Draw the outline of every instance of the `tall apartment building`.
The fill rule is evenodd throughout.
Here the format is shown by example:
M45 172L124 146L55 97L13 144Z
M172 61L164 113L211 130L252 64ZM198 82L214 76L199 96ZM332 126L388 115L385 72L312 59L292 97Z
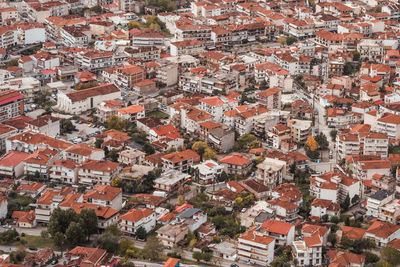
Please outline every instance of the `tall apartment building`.
M0 92L0 122L22 115L24 112L24 95L14 90L8 90L6 91Z

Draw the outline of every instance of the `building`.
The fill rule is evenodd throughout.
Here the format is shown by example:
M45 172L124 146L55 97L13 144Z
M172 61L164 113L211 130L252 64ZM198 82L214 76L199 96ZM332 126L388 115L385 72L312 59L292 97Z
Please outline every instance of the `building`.
M80 114L90 109L94 108L101 103L106 100L113 100L121 98L121 92L115 85L107 84L91 88L67 93L60 90L57 95L57 104L55 108L61 111L72 114Z
M95 187L84 195L84 199L86 203L90 203L106 207L110 207L116 210L121 210L122 206L122 192L121 188L111 187L113 186L107 185L101 185Z
M319 198L315 199L314 199L311 205L311 207L310 218L319 220L324 216L328 216L329 219L333 216L339 216L340 214L340 206L336 203L335 203L330 200L322 199L317 199Z
M240 175L245 176L250 172L252 165L252 161L243 155L239 153L233 153L233 154L226 156L219 161L222 165L224 167L224 171L229 174Z
M170 248L176 247L178 242L184 239L185 235L188 234L189 230L189 226L185 223L180 223L178 224L167 224L163 226L156 231L157 235L157 236L161 241L165 247Z
M371 239L375 241L376 245L378 248L382 248L386 246L391 241L395 239L399 239L400 237L400 226L396 225L386 222L375 221L370 226L365 233L365 238Z
M276 159L270 158L265 158L263 162L258 164L257 166L257 170L255 176L258 182L262 183L263 184L268 187L269 190L272 194L272 190L280 184L282 184L283 180L286 176L286 163L287 162Z
M91 186L98 185L110 185L112 180L116 177L120 170L119 163L112 162L108 161L92 160L88 160L83 162L81 166L79 167L78 172L78 183Z
M248 264L255 264L263 266L268 266L274 260L275 239L271 237L264 235L260 230L262 228L255 226L247 232L240 235L238 239L238 247L237 245L238 252L238 256L239 260L244 262Z
M7 177L16 178L17 178L21 177L24 173L24 160L28 158L30 154L22 152L15 151L11 151L1 157L0 162L0 175Z
M195 173L196 179L198 179L198 182L206 184L214 183L221 174L224 168L216 162L212 160L207 160L193 167L193 168L199 171Z
M157 190L166 191L164 192L170 193L175 191L188 180L191 176L188 174L186 174L176 170L171 169L166 171L160 176L160 177L155 180L154 181L154 188Z
M291 136L293 140L299 143L305 143L307 139L311 134L311 130L312 122L313 121L292 119L288 121L288 126L290 127L291 131Z
M55 182L63 183L73 185L78 183L77 177L79 164L73 161L69 160L65 160L59 159L60 160L55 160L51 165L49 169L49 177L50 181Z
M195 151L188 149L190 150L178 151L180 152L175 152L162 156L163 167L163 171L170 170L176 170L182 172L189 172L190 168L195 163L200 161L200 157Z
M7 90L0 92L0 122L1 122L23 115L24 111L24 95L15 90Z
M276 109L280 110L281 108L281 90L277 88L273 87L258 93L257 92L257 97L258 103L259 103L264 106L268 109Z
M119 227L122 233L126 235L135 235L137 230L141 227L147 231L145 232L150 232L154 228L156 224L156 213L152 210L146 208L144 209L131 209L126 213L119 216Z
M394 192L383 190L381 190L367 197L367 202L366 206L367 210L366 214L373 217L378 218L378 216L382 207L395 199L395 195Z

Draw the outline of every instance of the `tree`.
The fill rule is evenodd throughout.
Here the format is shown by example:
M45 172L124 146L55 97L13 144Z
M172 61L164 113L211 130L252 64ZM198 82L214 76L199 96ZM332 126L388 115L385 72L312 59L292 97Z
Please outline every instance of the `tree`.
M136 234L135 232L137 238L143 240L145 240L147 235L147 232L144 227L140 226L142 227L140 227L136 230Z
M315 151L318 147L318 143L316 141L313 136L309 136L307 139L306 144L311 151Z
M67 240L70 245L74 246L80 244L84 239L84 230L82 229L82 225L79 225L81 224L75 222L71 222L68 227L65 234Z
M90 8L90 11L97 13L102 13L103 11L102 7L99 5L95 5L97 6L92 6L94 7Z
M348 209L350 206L350 199L349 195L347 195L344 201L341 205L341 207L344 211L348 210Z
M359 201L360 197L359 199L359 195L356 194L356 196L355 194L351 200L351 203L354 205L355 204Z
M318 146L321 150L325 150L326 149L329 147L329 143L326 136L325 135L325 134L321 132L322 133L318 134L315 138L316 143L317 141Z
M124 238L124 240L123 238L119 244L119 250L120 254L124 255L125 254L127 250L132 249L134 249L134 242L130 239Z
M203 160L214 159L216 159L216 153L210 148L206 148L206 149L203 154Z
M95 143L95 147L97 148L101 148L101 146L104 141L103 139L96 139Z
M284 36L280 36L277 40L277 42L281 44L281 45L285 45L286 43L286 37Z
M385 246L387 247L382 248L380 252L381 254L381 258L384 262L385 261L394 266L398 266L400 263L400 252L395 248L389 246Z
M346 250L347 249L351 248L353 245L353 241L348 238L349 237L344 236L343 235L341 239L340 246L341 248Z
M61 119L60 122L60 134L71 133L71 132L76 130L76 128L69 119Z
M351 53L353 56L353 61L359 61L360 59L360 53L356 50L352 51Z
M54 209L51 215L48 226L48 232L54 237L56 233L61 232L59 233L65 234L67 229L69 226L71 222L76 222L78 219L78 217L74 210L70 209L66 210L63 210L58 207Z
M346 62L344 66L343 73L345 75L350 75L354 72L354 68L351 62L347 62L347 64Z
M290 36L286 38L286 44L290 46L292 44L298 41L296 37Z
M203 155L205 151L208 147L207 143L202 141L197 141L199 142L195 142L192 146L192 150L193 150L199 154L201 156Z
M367 252L364 253L365 257L366 256L365 260L365 264L367 265L371 264L375 264L380 260L379 256L373 253L367 251Z
M135 21L130 21L128 24L128 29L130 30L134 28L139 29L141 29L141 26L139 22Z
M119 247L119 237L112 234L108 232L106 232L102 234L97 236L94 242L95 245L100 247L106 250L107 252L112 253L116 253Z
M330 134L332 141L335 141L336 139L337 134L337 130L332 130L331 129Z
M163 244L161 242L157 237L152 236L148 238L146 243L144 247L144 254L145 258L152 260L159 260L163 252L164 248Z
M150 155L155 153L155 150L153 146L152 146L147 142L143 145L142 149L144 153L145 151L146 155Z
M98 221L97 216L94 209L82 209L79 215L80 218L79 221L83 231L88 240L89 240L91 235L97 233Z
M116 224L113 224L109 226L105 229L106 234L107 233L109 233L113 235L118 237L121 236L121 232L119 228Z
M40 232L40 236L44 239L48 238L49 236L49 232L47 230L43 230Z
M107 122L107 125L108 129L113 129L121 131L122 130L126 129L128 125L128 123L126 120L122 119L115 115L111 115Z
M335 233L330 233L328 236L327 241L331 243L332 247L336 247L335 246L337 242L337 237Z
M199 262L202 260L202 252L198 251L196 251L192 254L192 258Z

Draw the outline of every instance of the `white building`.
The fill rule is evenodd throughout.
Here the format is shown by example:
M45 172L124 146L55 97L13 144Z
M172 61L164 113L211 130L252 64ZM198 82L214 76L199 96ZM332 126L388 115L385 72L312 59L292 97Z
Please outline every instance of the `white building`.
M107 84L91 88L67 93L63 91L59 91L57 95L57 104L55 108L61 111L72 114L80 114L90 109L94 108L102 102L106 100L116 99L121 98L121 92L116 86L111 84Z
M192 167L198 170L198 174L199 182L202 183L213 183L219 177L222 172L224 168L224 167L220 165L216 162L213 160L208 160Z
M128 235L135 235L138 228L142 227L148 232L155 228L156 222L156 213L152 210L146 208L144 209L132 209L128 211L128 212L124 214L119 216L120 221L119 222L119 227L122 233Z

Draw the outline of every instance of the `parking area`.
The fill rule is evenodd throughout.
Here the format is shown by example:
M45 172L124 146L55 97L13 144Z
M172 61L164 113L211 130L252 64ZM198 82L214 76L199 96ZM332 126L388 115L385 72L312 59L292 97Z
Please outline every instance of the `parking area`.
M104 129L104 127L96 127L93 125L89 123L89 124L79 121L71 121L76 128L78 130L66 135L63 139L76 144L78 143L85 142L91 137L102 132Z

